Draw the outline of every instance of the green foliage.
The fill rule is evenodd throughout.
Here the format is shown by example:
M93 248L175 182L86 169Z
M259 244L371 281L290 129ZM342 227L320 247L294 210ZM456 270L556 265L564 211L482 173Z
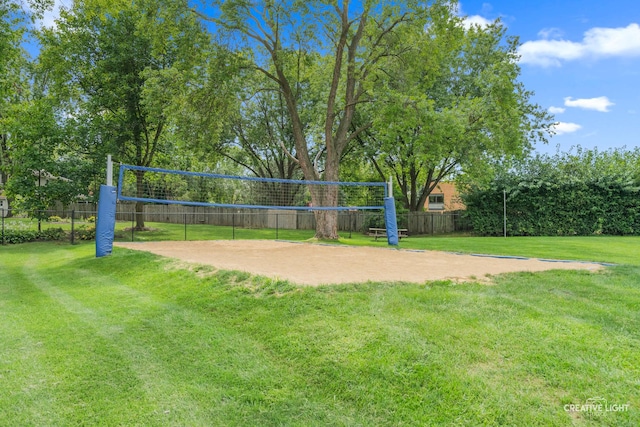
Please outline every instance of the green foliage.
M362 230L366 232L368 228L385 228L385 220L383 215L378 213L367 213L365 217L364 224L364 230Z
M107 153L113 154L116 161L142 166L154 165L164 153L171 152L172 140L167 136L175 128L177 105L189 96L189 89L202 83L194 77L206 61L210 38L182 0L145 0L130 3L87 0L74 2L72 7L63 10L55 28L43 30L40 36L42 47L40 58L41 67L47 71L51 79L49 92L56 102L59 121L64 129L65 143L84 155L87 162L101 169ZM142 216L138 215L138 227L144 228ZM137 191L142 192L142 178L140 174ZM137 212L143 211L140 203Z
M80 240L95 240L96 236L96 229L95 225L81 225L75 229L75 237Z
M14 228L6 228L4 231L4 242L7 244L15 244L39 241L59 241L66 237L65 231L61 228L50 228L40 231L28 229Z
M372 126L367 136L361 138L362 145L382 177L393 174L399 186L398 197L408 210L423 211L427 197L440 180L449 178L463 170L471 170L485 164L492 158L521 157L530 150L533 141L544 138L544 132L552 123L550 114L531 101L532 93L526 90L520 80L517 54L518 44L517 39L506 36L506 29L498 20L487 27L474 26L466 29L460 17L456 16L448 5L435 2L429 10L429 20L427 26L412 26L404 35L405 50L399 57L390 56L375 86L377 103L371 105L361 120L372 119Z
M637 172L640 161L640 151L627 152L620 150L604 152L584 150L579 148L575 154L570 153L551 157L540 155L516 165L510 169L497 175L493 181L483 186L471 186L463 196L475 233L482 235L503 235L503 191L507 192L507 234L517 236L548 235L591 235L596 234L625 235L640 234L640 187Z

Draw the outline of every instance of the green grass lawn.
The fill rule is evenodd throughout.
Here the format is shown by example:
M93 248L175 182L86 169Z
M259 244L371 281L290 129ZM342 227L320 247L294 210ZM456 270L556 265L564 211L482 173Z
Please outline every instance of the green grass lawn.
M399 248L404 249L437 250L459 252L574 260L640 265L640 236L615 237L609 236L565 237L504 237L482 238L470 236L441 236L414 236L400 240ZM274 239L302 241L311 239L315 233L311 230L285 230L263 229L259 230L205 225L187 225L186 240L241 239ZM124 229L130 227L130 223L119 223L116 228L117 240L128 241L185 240L185 226L180 224L146 223L153 231L132 233ZM339 244L389 247L385 239L376 240L359 232L342 232Z
M573 271L511 274L498 277L493 285L434 282L421 284L375 283L311 288L236 272L216 271L206 267L186 268L172 261L144 253L116 248L110 257L95 259L93 244L41 243L0 246L0 425L142 425L175 426L362 425L495 425L544 426L585 425L640 426L640 264L634 255L640 243L639 238L410 238L401 242L401 247L601 261L622 264L597 274ZM607 400L602 409L629 409L567 412L568 405L583 405L596 398ZM371 244L370 238L353 235L346 244Z

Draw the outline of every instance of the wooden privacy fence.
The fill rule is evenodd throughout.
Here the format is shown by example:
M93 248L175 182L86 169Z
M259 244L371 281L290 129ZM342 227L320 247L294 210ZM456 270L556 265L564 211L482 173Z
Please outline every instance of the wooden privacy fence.
M145 221L187 224L202 224L228 226L247 228L268 228L312 230L316 227L314 212L270 209L239 209L208 207L198 207L174 205L145 205ZM443 213L421 212L413 212L397 214L399 227L408 229L410 235L427 234L441 234L464 231L471 231L469 224L463 217L460 211ZM345 231L364 232L370 227L384 226L383 212L355 211L340 211L338 215L338 230ZM132 204L120 203L118 207L117 220L126 221L133 221L134 208Z
M262 228L312 230L316 228L314 212L270 209L241 209L152 204L146 204L144 208L144 221L153 222L183 224L201 224L238 227L243 228ZM438 213L428 212L407 212L397 214L398 226L409 230L409 235L424 235L471 231L470 222L463 217L462 211ZM338 213L338 231L364 232L371 227L384 227L383 213L374 211L342 211ZM96 212L96 205L89 203L79 203L64 207L58 205L52 212L61 217L74 210L78 212ZM116 219L120 221L133 221L135 217L135 203L118 203Z

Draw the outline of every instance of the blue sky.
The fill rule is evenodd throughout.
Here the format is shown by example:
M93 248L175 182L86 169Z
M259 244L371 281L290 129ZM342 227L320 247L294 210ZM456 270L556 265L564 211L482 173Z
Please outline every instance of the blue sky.
M578 145L590 149L596 147L600 150L625 147L629 150L640 146L640 0L534 0L498 0L492 1L462 0L459 12L473 22L481 23L499 18L506 25L508 34L520 37L521 79L528 90L535 92L534 102L554 113L557 123L557 134L551 138L546 146L537 145L537 152L555 153L557 148L565 152Z
M521 44L521 80L528 90L535 92L534 102L554 113L557 123L556 132L547 145L536 145L536 151L546 153L555 153L557 149L565 152L576 146L602 150L625 147L629 150L640 146L640 0L496 0L492 1L462 0L458 12L474 23L482 24L499 18L507 28L508 35L519 36ZM51 24L57 14L54 10L45 17L44 24ZM72 0L55 0L56 5L71 6Z

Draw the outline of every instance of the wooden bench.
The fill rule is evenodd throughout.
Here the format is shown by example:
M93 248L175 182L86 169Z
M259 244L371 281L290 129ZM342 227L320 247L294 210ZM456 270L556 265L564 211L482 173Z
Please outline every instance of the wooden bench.
M369 227L368 236L373 237L374 237L376 241L380 237L387 237L387 233L386 229L382 228L370 228ZM408 237L408 229L398 229L398 237L399 239Z

